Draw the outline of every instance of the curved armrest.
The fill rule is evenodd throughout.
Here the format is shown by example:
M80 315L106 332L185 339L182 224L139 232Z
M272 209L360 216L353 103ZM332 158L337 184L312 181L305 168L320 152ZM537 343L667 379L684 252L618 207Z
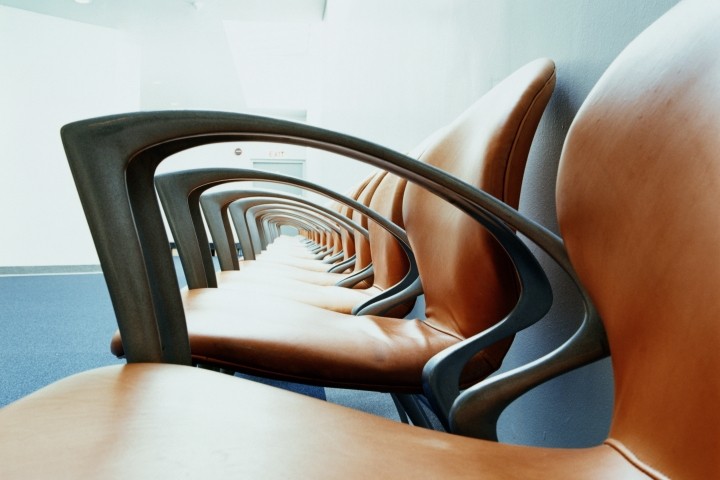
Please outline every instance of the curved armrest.
M353 308L352 314L357 315L385 315L389 310L410 300L415 299L423 293L421 280L418 275L414 280L408 280L412 277L408 275L400 282L364 303Z
M255 189L248 190L225 190L217 192L204 192L200 197L200 205L214 244L221 270L226 271L240 269L230 220L228 213L231 203L246 198L265 198L268 202L278 199L282 201L294 202L305 205L307 209L318 213L323 211L325 216L338 213L331 209L319 210L314 203L302 197L290 194L275 191ZM357 225L342 215L332 217L338 225L347 230L354 230ZM247 244L247 239L243 239L242 228L237 228L241 246L244 250L250 248ZM247 252L248 256L253 252Z
M501 323L439 353L428 362L424 370L424 386L426 394L439 412L446 427L453 432L497 441L497 420L504 409L514 400L534 387L557 376L602 358L609 354L609 348L602 323L587 293L576 276L560 238L550 231L513 211L507 211L506 222L535 243L548 254L569 276L580 293L585 310L584 315L575 333L562 345L552 352L535 361L506 373L489 378L469 388L460 395L458 384L463 367L477 352L531 325L518 310L519 304ZM542 305L529 305L529 309L536 309L538 314L548 311L550 304ZM524 301L526 295L522 294L520 302Z
M372 262L370 264L358 271L353 273L339 281L335 283L335 287L336 286L347 288L352 288L359 283L365 280L373 279L374 273L374 268Z
M329 213L330 209L313 208L311 201L301 202L293 202L289 200L279 199L274 200L267 197L254 197L241 200L244 210L244 216L235 215L236 209L233 213L233 219L236 225L244 220L245 226L261 251L267 248L269 229L268 217L278 218L283 217L287 222L291 221L296 224L304 224L305 228L319 231L340 233L341 229L339 224L342 220L342 215L336 212ZM324 245L319 250L311 249L315 259L319 260L326 257L328 253Z
M575 333L562 345L548 354L526 365L483 381L460 394L453 404L450 413L450 430L458 434L491 440L497 440L497 422L503 410L517 398L534 387L562 374L593 362L608 355L610 351L606 341L605 331L593 307L589 306L590 310Z
M228 206L228 210L230 214L241 244L247 251L247 255L243 255L245 260L256 260L256 255L255 248L253 244L250 223L246 217L247 210L252 207L263 202L262 197L258 197L249 193L242 193L242 191L235 191L234 198ZM276 193L278 194L268 194L266 198L291 199L291 195ZM308 200L302 198L302 202L310 209L313 204ZM333 218L340 223L340 218L336 216L337 212L333 212ZM311 242L306 242L307 248L315 248ZM309 230L315 228L308 224L304 227ZM367 235L366 231L363 235Z
M358 315L372 314L379 315L406 301L416 297L422 293L422 289L419 277L419 273L414 257L410 258L408 273L397 283L364 303L356 306L351 313ZM365 229L346 217L325 207L316 206L307 200L287 194L277 194L278 198L297 199L304 200L310 207L321 211L330 216L336 221L359 232L367 238L368 234ZM340 281L335 285L347 288L351 288L358 283L373 276L374 268L370 265L364 269ZM254 216L252 209L265 204L270 198L259 197L257 202L253 198L241 200L249 206L245 209L246 215ZM233 198L231 192L224 192L223 198L228 199ZM238 202L233 202L232 207L236 206ZM343 265L340 270L348 268ZM260 205L256 205L259 201Z
M352 256L348 258L344 261L337 264L328 270L328 272L333 273L341 273L355 265L357 259L356 255L352 255Z
M206 192L200 199L201 208L213 241L220 267L222 271L235 270L239 269L238 253L235 246L235 241L228 214L227 213L229 192Z
M182 307L165 234L153 187L153 175L157 165L169 155L199 145L230 141L270 141L318 148L371 164L415 183L459 208L484 226L501 244L515 265L522 296L512 315L527 322L537 321L541 309L534 306L549 304L549 289L544 272L530 251L508 226L522 231L533 224L499 200L440 170L394 151L357 138L306 125L281 120L229 113L180 111L176 112L148 112L99 118L72 123L62 128L62 135L67 155L105 273L129 361L158 360L189 363L189 348Z
M356 210L378 224L397 239L408 260L409 266L407 274L396 284L387 289L371 302L382 301L375 311L385 311L395 306L393 302L405 300L412 291L407 289L420 277L417 265L404 230L360 202L310 182L282 175L245 169L213 168L188 170L159 175L154 180L177 246L190 289L198 288L217 287L217 282L208 244L205 228L200 212L201 195L211 187L237 181L262 180L295 185L327 197ZM243 198L244 219L251 238L256 237L256 242L260 242L260 230L255 222L249 220L267 203L267 199L261 201ZM349 288L374 274L371 265L341 281L336 285ZM364 236L368 235L366 230L338 213L317 205L313 208L345 224L350 224ZM310 204L308 200L293 196L289 196L293 201Z
M374 221L398 240L411 266L416 264L404 230L361 203L319 185L303 180L278 174L247 169L221 168L208 168L181 171L157 176L155 182L179 249L182 245L181 258L186 255L183 266L188 268L188 272L195 272L195 276L188 274L188 285L192 288L213 287L217 286L209 250L206 246L208 244L204 226L201 219L199 202L201 194L211 187L232 182L252 180L258 180L295 185L331 199L353 208ZM204 271L193 266L204 265ZM412 271L417 273L416 265Z

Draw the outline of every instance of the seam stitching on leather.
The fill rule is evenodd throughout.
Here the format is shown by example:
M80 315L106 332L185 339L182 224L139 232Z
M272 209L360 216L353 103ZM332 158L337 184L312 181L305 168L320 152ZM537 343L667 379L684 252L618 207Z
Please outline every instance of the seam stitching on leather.
M551 74L542 86L535 94L530 104L522 118L515 133L513 143L511 146L508 156L508 160L503 175L503 196L502 201L506 202L508 193L508 171L512 168L513 164L512 163L513 155L518 145L518 134L522 129L533 111L539 99L543 96L549 85L553 85L556 80L556 67L554 66ZM544 112L544 107L542 108L536 129L538 128ZM517 209L519 205L516 205L512 207ZM526 157L526 163L528 160ZM519 197L517 201L519 202Z
M460 341L465 340L465 338L457 334L452 333L442 329L430 323L428 323L427 319L417 319L425 325L434 330L452 337Z
M617 452L639 470L646 474L650 477L657 480L669 480L669 477L646 464L642 461L629 449L621 442L615 439L609 438L602 442Z

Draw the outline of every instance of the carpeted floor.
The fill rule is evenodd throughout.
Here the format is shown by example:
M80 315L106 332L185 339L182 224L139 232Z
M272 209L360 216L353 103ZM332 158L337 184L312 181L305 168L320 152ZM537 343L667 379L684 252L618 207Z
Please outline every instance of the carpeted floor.
M23 396L55 380L77 372L100 366L123 362L109 353L109 340L116 327L112 308L102 275L98 274L79 274L75 275L37 275L0 277L0 405L4 404Z
M44 274L0 276L0 406L5 405L65 376L100 366L123 363L109 352L109 340L116 328L112 307L102 274L96 273ZM398 418L391 397L385 394L315 387L254 378L252 379L394 419ZM182 273L179 268L178 281L184 284Z

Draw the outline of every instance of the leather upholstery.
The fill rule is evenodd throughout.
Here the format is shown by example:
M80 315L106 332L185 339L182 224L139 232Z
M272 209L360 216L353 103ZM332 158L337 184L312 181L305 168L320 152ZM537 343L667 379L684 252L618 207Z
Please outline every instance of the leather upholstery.
M342 248L345 254L346 259L354 255L355 253L355 247L354 236L350 235L346 232L343 232L342 239ZM361 193L379 172L374 172L348 193L350 197L357 200ZM340 206L340 212L349 218L352 216L352 209L347 206Z
M358 271L370 264L372 260L369 241L363 236L356 233L354 238L356 261L354 271ZM369 205L377 189L385 177L386 172L378 171L371 179L366 186L360 193L357 200L364 205ZM351 216L354 221L366 229L368 228L368 219L364 216L353 210Z
M385 230L380 227L374 222L369 222L368 226L370 249L374 270L373 286L382 290L386 289L399 282L407 273L409 266L407 259L397 240ZM404 220L402 214L402 204L406 181L392 174L387 174L376 190L370 202L370 208L378 212L400 227L404 229Z
M572 261L595 302L608 331L615 375L615 413L609 438L623 445L642 461L674 478L716 478L720 473L720 321L720 223L718 193L720 189L720 33L720 4L713 2L683 2L630 46L599 82L583 106L570 131L560 166L557 197L560 225Z
M426 320L346 315L287 300L278 301L272 297L244 296L228 289L196 289L182 293L193 357L197 361L227 366L237 370L300 382L393 392L422 392L422 368L434 354L493 325L505 316L517 300L514 271L493 239L469 217L450 205L407 184L403 201L403 215L420 270L426 298ZM518 70L481 98L456 121L425 145L421 159L501 197L507 176L523 170L513 168L518 157L525 155L541 115L554 87L555 69L551 60L539 59ZM483 379L498 368L509 345L509 340L494 345L476 356L465 369L462 381L464 385ZM117 334L112 340L111 351L117 355L122 353L122 345Z
M281 263L266 265L257 264L253 261L246 262L240 261L240 272L247 268L247 274L252 267L252 278L262 282L264 276L271 282L280 278L294 279L300 281L317 285L334 285L339 281L347 277L346 274L335 273L324 271L313 271ZM219 284L226 282L241 281L244 277L238 274L237 271L226 271L222 272L217 272ZM326 269L330 267L326 265Z
M333 284L324 285L303 281L307 278L322 280L326 278L329 284L337 276L343 274L311 275L319 272L313 272L309 275L300 274L294 275L292 271L285 276L286 269L273 269L259 273L254 273L246 278L240 275L233 275L232 271L219 273L219 288L235 290L239 296L256 295L277 297L277 301L290 300L296 301L341 313L351 313L353 307L368 300L384 290L374 287L356 289L337 286Z
M238 303L231 291L219 289L194 289L183 293L193 358L200 363L222 365L248 373L297 382L311 383L337 387L399 392L421 392L421 372L426 360L436 352L457 342L457 338L439 331L419 320L404 320L390 317L358 316L343 314L297 302L286 301L270 303L266 301ZM498 368L479 356L475 365L476 373L485 376Z
M616 387L616 405L609 439L601 446L578 449L548 449L501 444L419 429L250 382L183 366L147 364L108 367L68 378L0 410L0 478L156 478L160 477L323 478L635 479L646 478L712 479L720 477L719 342L720 229L716 197L720 184L718 148L720 57L720 4L690 0L679 4L628 47L594 89L570 129L559 174L558 199L560 223L571 258L603 316L613 356Z
M527 448L493 443L421 429L288 392L208 371L172 365L132 364L101 369L74 376L0 410L0 477L7 480L22 479L71 478L75 479L242 478L274 479L403 478L544 479L548 478L623 479L647 478L629 465L622 456L607 445L585 450Z
M517 288L512 266L502 250L484 228L472 221L463 213L424 190L411 184L406 188L404 217L406 230L416 257L425 292L427 322L437 328L460 337L470 336L494 324L511 310L517 299ZM507 104L507 97L527 80L533 65L517 72L495 88L492 95L486 95L469 111L453 123L438 141L427 148L420 159L455 175L516 208L532 133L515 135L498 129L507 115L513 125L536 125L553 90L555 77L550 74L536 76L534 84L517 104ZM500 362L507 344L495 347L495 358ZM478 156L494 160L484 162L472 161Z
M271 295L283 299L289 299L344 313L351 313L354 307L366 301L400 281L406 274L409 267L407 259L397 240L374 222L363 219L362 223L370 232L369 251L374 267L374 278L371 286L365 288L366 282L362 282L352 289L334 286L339 281L345 278L345 274L314 275L318 270L307 268L313 272L306 275L281 266L300 267L300 262L290 259L288 255L275 256L271 266L264 266L264 262L255 262L239 272L227 272L219 275L219 287L239 290L242 295ZM373 192L362 199L368 202L370 207L402 228L402 198L406 182L398 177L382 172L374 177L377 182L371 183ZM398 309L393 316L404 316L413 306L409 305L402 309ZM317 268L326 270L331 267L327 264L315 260ZM325 280L333 285L319 285L316 282ZM361 223L360 215L356 215L356 222Z

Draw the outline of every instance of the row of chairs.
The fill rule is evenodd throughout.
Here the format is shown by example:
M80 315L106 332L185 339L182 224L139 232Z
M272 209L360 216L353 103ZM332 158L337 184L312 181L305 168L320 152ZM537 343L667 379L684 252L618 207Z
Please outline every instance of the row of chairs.
M393 196L401 198L404 183L381 172L358 193L359 198L350 200L363 203L356 208L371 208L380 223L391 229L392 233L368 224L367 217L357 210L353 220L318 205L312 206L314 222L321 221L322 210L334 217L324 223L325 228L336 228L335 235L326 237L334 244L326 248L339 249L341 226L330 223L340 221L349 225L354 232L345 232L343 242L347 245L343 250L334 250L332 263L352 260L352 273L335 272L337 265L313 261L319 254L303 259L285 257L280 261L255 262L256 253L269 247L259 220L253 220L255 213L267 212L270 208L286 217L288 208L292 207L293 219L307 218L307 199L256 191L226 191L200 196L200 204L207 217L217 219L209 226L215 244L223 243L221 257L232 257L231 242L222 240L230 237L229 221L224 215L234 210L233 221L244 251L251 252L243 258L241 274L238 262L220 261L222 274L217 276L206 245L207 239L198 211L197 191L208 188L207 180L210 176L217 182L243 178L269 177L295 183L310 184L298 180L246 170L223 169L187 171L163 176L155 181L162 198L166 199L166 213L174 235L183 239L178 245L185 270L191 271L189 288L214 287L218 285L266 291L269 284L273 293L327 308L347 313L351 312L355 304L361 303L401 282L408 274L409 262L413 264L413 274L403 284L417 277L413 256L404 234L397 226L401 203L392 201ZM356 288L330 288L337 283ZM328 288L304 288L308 284L324 286ZM272 260L272 256L257 253L264 260ZM278 198L283 199L282 209L278 210ZM352 259L345 256L346 251L354 253ZM213 203L219 197L223 204ZM230 204L239 195L243 198ZM399 235L399 240L393 238L392 234ZM399 285L392 290L403 290Z
M356 266L364 270L372 260L371 290L326 286L298 285L299 278L283 284L277 262L269 262L260 275L252 273L268 261L255 260L234 272L226 272L217 282L198 205L203 191L226 182L261 179L290 182L330 196L331 192L301 180L238 169L202 169L166 175L155 180L188 280L189 289L182 292L193 362L218 368L314 385L391 392L409 413L421 410L407 394L423 394L423 368L433 356L484 331L509 315L518 300L518 283L512 263L486 228L441 199L385 171L377 172L357 194L358 200L334 194L334 198L352 209L358 224L370 215L390 233L371 231L365 248L355 241ZM492 89L455 121L424 142L419 161L446 171L495 197L516 207L530 143L556 81L553 62L542 58L523 67ZM478 349L470 358L456 362L454 353L444 363L452 362L463 376L451 390L457 395L461 387L476 383L498 369L510 343L506 339ZM403 290L419 283L425 296L425 318L407 319L386 313L389 308L407 313L409 305L386 304L393 285L404 300ZM532 300L532 309L521 309L505 322L503 338L541 318L551 303L548 297ZM113 339L112 350L118 357L126 353L121 333ZM386 301L380 308L366 297L374 290ZM310 267L312 260L293 259L290 265ZM413 415L413 423L427 425L422 416ZM446 423L448 412L440 409L440 419ZM394 216L404 229L387 222ZM427 387L432 403L439 396Z
M103 268L120 328L111 348L129 364L98 369L62 380L0 410L0 477L9 479L65 475L76 478L241 476L267 478L399 478L714 478L720 473L719 348L720 224L717 219L719 98L720 62L720 6L699 0L684 0L639 36L612 64L583 104L568 133L557 177L557 203L562 239L515 211L525 161L534 132L554 84L555 68L547 59L531 63L494 88L469 111L430 140L416 159L359 139L313 127L260 117L212 112L164 112L129 114L76 122L63 128L63 142ZM390 209L401 212L401 227L385 221L354 194L332 198L369 218L314 210L312 216L324 229L304 228L326 256L352 252L348 238L373 226L389 232L389 242L409 254L399 282L412 291L414 264L426 299L426 318L406 319L362 311L391 307L364 302L355 315L300 301L287 294L297 280L266 280L323 261L317 258L288 259L271 240L274 222L308 226L308 208L267 199L245 203L244 219L258 218L269 227L254 232L262 253L216 275L208 263L207 242L199 215L202 190L228 181L254 179L258 172L205 170L167 180L175 194L160 193L165 211L181 215L171 226L191 288L179 290L155 189L155 168L167 155L205 143L236 141L282 141L327 150L372 164L404 189ZM468 436L495 439L496 420L506 405L536 384L611 353L615 378L615 409L608 439L600 446L582 449L556 449L507 445ZM545 251L574 281L586 307L577 332L559 349L524 367L488 378L498 367L514 333L545 316L553 295L543 270L519 233ZM409 411L408 394L425 394L450 433L421 429L204 369L190 368L193 363L306 383L395 392ZM381 264L375 252L371 268L376 277Z
M357 212L354 220L336 211L340 206L317 213L318 206L313 206L311 223L297 226L307 228L301 231L309 238L316 238L314 251L308 254L303 246L300 252L289 250L290 255L282 255L278 243L289 246L287 238L274 236L272 244L264 239L278 233L277 219L287 223L287 203L278 204L275 196L269 197L266 192L239 191L244 195L253 194L254 200L245 199L228 205L228 211L236 210L232 223L240 230L248 230L241 237L253 238L249 248L261 250L258 254L259 262L244 260L241 268L221 270L217 281L224 287L241 288L245 291L267 292L343 313L357 313L369 299L379 300L379 295L392 296L401 303L399 295L409 301L417 294L406 289L417 281L417 270L413 255L396 216L400 202L394 202L386 193L402 192L401 179L394 177L383 182L365 205L382 216L379 220L399 236L399 240L372 221L368 226L367 217ZM214 238L219 235L230 235L225 227L218 222L209 228ZM293 207L291 221L308 220L306 210L300 210ZM209 212L212 207L217 215L219 204L210 205L203 194L201 201L204 212ZM318 226L323 212L333 216ZM308 202L301 198L293 199L284 195L284 200ZM255 204L247 210L243 207L249 203ZM403 312L395 312L400 316L408 311L406 306ZM256 219L256 212L263 215ZM333 220L341 223L332 225ZM393 207L385 213L388 206Z

